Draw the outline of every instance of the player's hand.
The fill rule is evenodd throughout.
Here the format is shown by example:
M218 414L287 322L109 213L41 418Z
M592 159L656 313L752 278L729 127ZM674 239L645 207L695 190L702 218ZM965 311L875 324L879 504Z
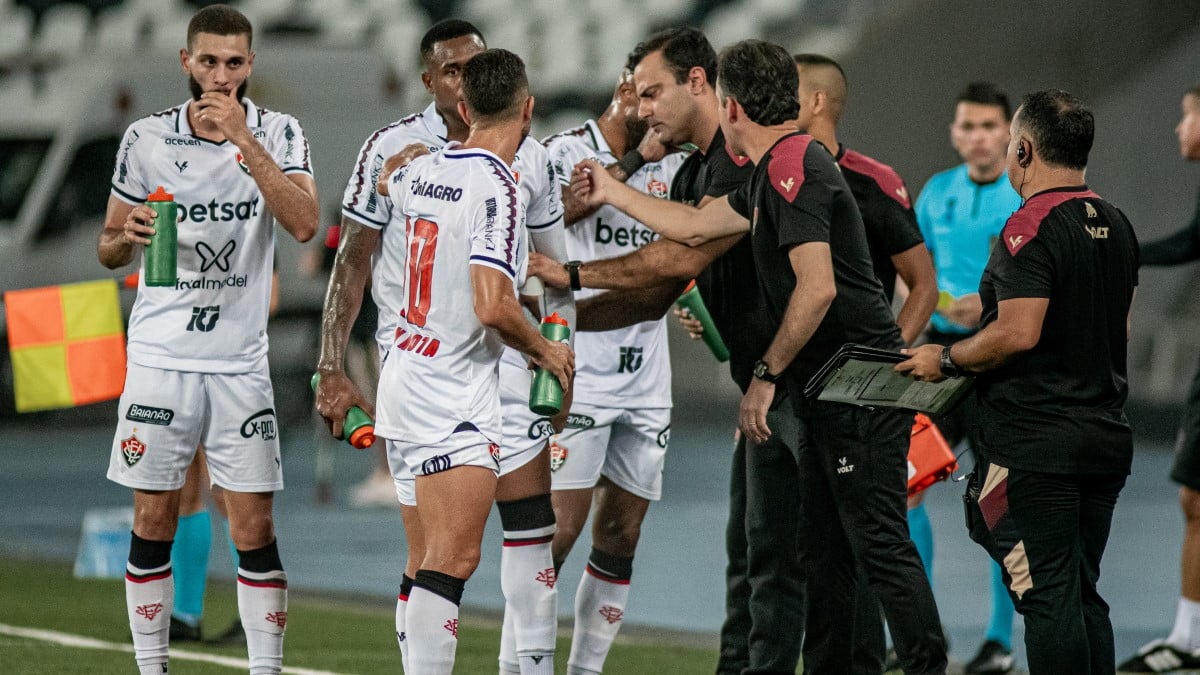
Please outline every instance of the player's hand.
M589 208L601 206L606 203L606 184L616 181L600 163L593 159L588 159L580 162L575 166L572 175L570 186L573 195Z
M157 215L153 209L144 205L138 205L131 210L123 225L123 237L125 241L131 244L149 245L152 241L148 238L157 231L151 226Z
M237 97L236 87L228 92L213 91L205 92L196 104L198 120L214 124L221 133L231 142L239 147L248 140L253 140L246 123L246 115L244 107Z
M776 385L757 378L752 378L750 386L742 398L739 411L739 427L752 443L761 444L767 441L771 436L771 432L767 425L766 416L771 404L774 399Z
M573 374L569 388L564 389L564 394L562 404L559 413L549 418L549 420L555 433L560 433L565 429L573 399Z
M909 355L909 359L896 365L893 369L898 373L907 375L918 381L935 382L941 381L944 377L940 367L942 345L926 344L915 348L902 349L901 353Z
M565 394L570 390L570 385L574 376L574 352L567 343L554 341L542 338L543 343L538 353L532 357L531 361L534 366L546 369L557 378Z
M545 284L554 288L565 289L569 287L570 283L569 275L563 264L539 253L531 251L528 255L528 263L527 267L529 276L538 276Z
M396 170L407 165L416 158L431 153L426 145L419 143L414 143L408 145L399 152L386 159L377 180L376 187L378 193L386 196L389 195L389 188L388 179Z
M674 314L678 317L681 325L688 333L690 338L694 340L698 340L702 339L704 330L703 325L699 320L695 319L687 309L677 307L673 309Z
M661 140L658 132L652 127L647 130L637 149L647 163L662 161L669 149Z
M358 406L374 419L376 413L372 404L367 401L358 388L343 371L321 371L320 381L316 390L316 409L324 419L333 436L339 438L343 437L343 424L349 409L353 406Z
M978 326L982 312L981 296L977 293L971 293L956 299L944 310L939 310L940 314L951 322L964 328L973 329Z

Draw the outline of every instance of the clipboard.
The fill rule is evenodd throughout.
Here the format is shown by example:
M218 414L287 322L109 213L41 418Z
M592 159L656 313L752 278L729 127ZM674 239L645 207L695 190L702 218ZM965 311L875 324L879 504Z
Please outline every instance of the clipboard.
M946 378L939 383L921 382L895 372L894 365L908 359L905 354L856 344L845 344L813 376L802 390L805 396L824 401L839 402L862 406L898 408L936 415L947 413L967 394L975 379L969 375Z

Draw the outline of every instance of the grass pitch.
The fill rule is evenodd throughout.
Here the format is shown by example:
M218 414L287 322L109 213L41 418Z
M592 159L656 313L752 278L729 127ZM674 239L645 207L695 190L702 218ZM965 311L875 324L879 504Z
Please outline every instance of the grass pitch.
M0 625L54 631L112 644L101 648L62 645L0 629L0 672L27 675L75 673L101 674L137 672L132 653L114 650L130 645L122 580L79 580L72 577L69 564L0 560ZM292 591L290 597L284 667L341 673L400 673L399 651L394 638L393 613L383 600L369 603ZM716 662L716 650L657 643L650 636L620 637L606 661L606 673L712 673ZM495 673L500 627L496 621L474 616L467 610L462 618L455 673ZM211 582L205 604L205 632L221 632L236 616L236 596L232 583ZM172 657L171 675L235 673L246 669ZM191 653L245 660L245 648L189 643L171 646ZM556 658L557 672L564 673L570 638L559 637Z

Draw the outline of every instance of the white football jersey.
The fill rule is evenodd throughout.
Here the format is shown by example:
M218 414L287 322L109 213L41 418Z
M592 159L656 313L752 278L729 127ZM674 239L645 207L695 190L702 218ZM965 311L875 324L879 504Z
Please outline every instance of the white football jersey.
M389 238L405 236L404 229L388 227L394 202L376 192L376 182L387 158L398 153L410 144L422 143L433 153L447 146L446 125L432 102L425 110L377 130L363 144L344 195L342 214L365 226L382 230L383 248ZM518 183L522 202L526 210L529 228L547 230L561 226L562 211L561 196L554 179L546 150L536 139L527 136L518 150L511 170ZM372 267L372 295L380 311L376 338L385 351L393 342L393 335L403 308L395 299L404 297L405 271L398 267L401 261L377 257ZM519 286L524 281L523 277L517 280ZM505 358L519 359L519 355Z
M666 321L666 317L610 331L578 333L575 342L577 361L574 400L596 406L627 408L671 407L671 380ZM589 261L625 255L656 239L659 235L614 207L606 204L590 216L567 227L567 250L573 260ZM557 180L564 186L569 184L572 170L581 160L594 159L606 166L618 161L611 151L594 120L545 139ZM646 164L626 180L628 186L666 200L671 180L687 155L674 152L658 162ZM594 288L575 292L578 301L604 292Z
M439 443L464 425L472 425L493 441L501 439L498 364L503 345L497 333L485 328L475 316L471 264L493 267L515 281L524 276L526 264L525 212L513 173L498 157L486 151L453 144L432 155L422 157L390 176L391 216L387 230L403 230L403 237L384 237L380 262L399 260L406 273L404 297L391 299L393 306L403 305L380 378L377 433L392 440L423 444Z
M139 119L127 129L118 154L112 182L112 195L130 204L139 205L160 185L173 195L178 207L177 248L178 281L174 287L146 287L143 273L128 329L128 359L138 365L175 370L217 373L249 372L267 354L268 342L266 331L272 279L275 222L237 147L228 141L217 143L194 136L188 120L188 103ZM244 98L247 127L286 174L313 173L308 143L296 118L256 106Z

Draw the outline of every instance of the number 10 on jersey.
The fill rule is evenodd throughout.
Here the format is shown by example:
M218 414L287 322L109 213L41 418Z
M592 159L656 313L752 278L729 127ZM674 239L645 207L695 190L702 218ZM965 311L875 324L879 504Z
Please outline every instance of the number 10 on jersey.
M421 218L407 218L406 223L408 246L408 298L407 319L410 324L420 327L425 326L431 302L431 287L438 233L438 225L432 221Z

